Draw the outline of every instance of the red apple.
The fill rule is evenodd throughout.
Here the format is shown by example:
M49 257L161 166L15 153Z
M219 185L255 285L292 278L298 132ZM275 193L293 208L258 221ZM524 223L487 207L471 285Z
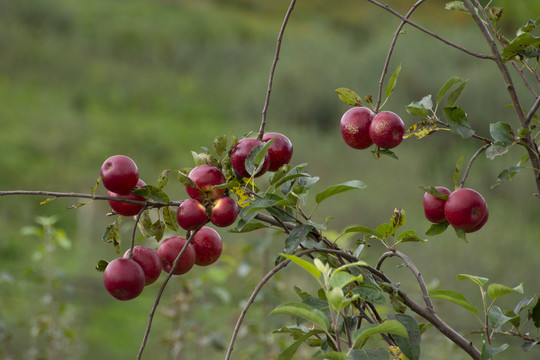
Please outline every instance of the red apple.
M219 198L215 201L212 207L210 217L210 221L215 225L221 227L226 227L232 225L236 220L238 216L239 212L239 207L235 200L227 196Z
M177 214L177 219L178 223L183 229L188 230L192 230L200 227L208 222L208 218L205 207L197 200L193 199L187 199L182 202L178 209Z
M145 285L145 275L143 270L138 263L131 259L121 258L117 258L109 263L105 269L103 275L104 286L109 293L118 300L130 300L140 295Z
M488 214L488 207L483 197L475 190L468 188L460 188L450 194L444 206L444 212L447 220L453 227L464 230L466 232L477 231Z
M156 252L152 249L148 247L138 245L133 247L133 260L139 264L143 271L145 275L145 285L149 285L155 282L159 277L161 273L162 269L162 264L161 259ZM129 258L130 254L129 248L124 254L124 258Z
M162 261L164 271L169 272L172 270L173 263L187 243L187 240L179 236L174 236L163 240L158 248L157 253ZM175 275L179 275L187 273L195 264L196 255L194 246L190 243L182 255L176 268L173 273Z
M140 212L144 205L140 205L119 201L109 200L108 202L113 210L117 213L121 215L128 216L132 216L136 215ZM115 198L123 198L140 201L144 202L146 200L143 197L132 194L134 193L129 192L125 194L119 194L108 190L108 196ZM139 188L146 185L143 181L139 179L137 183L135 188Z
M100 171L101 180L106 189L113 192L122 194L129 193L136 185L139 178L139 173L136 163L130 158L123 155L116 155L108 158L103 164Z
M426 192L423 198L423 206L426 219L433 223L443 223L447 221L444 212L444 205L446 200L441 199L434 196ZM436 189L443 194L450 195L451 191L446 188L441 186L437 186Z
M251 177L245 166L246 159L254 147L262 144L262 142L257 139L249 138L242 138L233 149L230 155L231 164L234 170L242 177L247 178ZM264 174L268 169L270 165L270 156L266 152L261 169L253 177L258 177Z
M389 111L383 111L376 114L375 115L372 120L369 129L369 135L372 141L381 148L390 149L396 147L402 142L405 129L404 124L400 117L394 113Z
M278 170L281 166L289 163L292 157L293 151L293 146L290 140L284 135L280 133L271 132L263 134L262 142L267 142L274 138L275 139L268 149L268 152L270 160L268 171L274 172Z
M204 164L197 166L190 172L188 176L198 187L192 187L186 186L187 194L192 198L202 202L206 200L213 200L223 195L226 189L215 189L214 186L224 184L226 180L221 170L214 166Z
M193 236L193 244L195 249L196 257L195 264L201 266L206 266L212 264L218 260L222 252L222 240L217 231L209 227L203 227Z
M369 109L365 107L353 107L345 112L341 118L340 127L342 136L346 144L355 149L365 149L371 146L373 142L370 137L369 130L372 119L375 114Z

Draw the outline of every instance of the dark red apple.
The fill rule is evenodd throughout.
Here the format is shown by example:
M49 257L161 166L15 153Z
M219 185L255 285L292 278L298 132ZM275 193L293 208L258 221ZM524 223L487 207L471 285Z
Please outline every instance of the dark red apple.
M203 227L193 236L193 244L195 249L196 257L195 264L201 266L206 266L212 264L218 260L222 252L222 240L217 231L209 227Z
M137 262L131 259L121 258L117 258L109 263L105 269L103 275L104 286L109 293L118 300L130 300L140 295L145 285L145 275L143 270Z
M188 230L192 230L200 227L208 222L208 218L205 207L197 200L193 199L185 199L181 204L178 209L177 214L177 219L178 223L183 229Z
M139 178L139 173L136 163L130 158L123 155L115 155L108 158L102 165L100 172L101 180L106 189L113 192L122 194L129 193L136 185Z
M262 144L262 142L257 139L249 138L242 138L237 144L232 151L230 155L231 164L234 170L242 177L247 178L251 177L245 166L246 159L254 147ZM253 177L258 177L263 175L268 169L270 165L270 156L266 152L261 169Z
M239 207L235 200L227 196L224 196L214 201L211 211L210 217L210 221L215 225L221 227L226 227L232 225L236 220L238 216L239 212Z
M373 142L370 137L369 130L372 119L375 114L369 109L365 107L353 107L345 112L341 118L340 127L342 136L346 144L355 149L365 149L371 146Z
M400 117L394 113L389 111L383 111L376 114L372 119L369 129L369 136L373 142L381 148L390 149L396 147L402 142L405 129L404 124Z
M108 202L113 210L117 213L121 215L128 216L132 216L136 215L140 212L144 205L140 205L119 201L109 200ZM119 194L108 190L108 196L115 198L123 198L140 201L144 202L146 200L143 197L135 195L131 191L125 194ZM146 185L143 181L139 179L137 183L135 188L139 188Z
M445 216L448 221L453 227L464 230L466 232L470 232L478 230L478 227L488 215L488 207L483 197L475 190L468 188L460 188L450 194L444 206L444 210Z
M162 271L162 263L160 258L156 252L152 249L148 247L138 245L133 247L133 260L139 264L143 271L145 275L145 285L149 285L155 282L159 277ZM130 254L129 248L124 254L124 258L129 258Z
M187 240L179 236L174 236L163 240L158 248L157 253L162 261L163 270L169 273L172 269L173 263L187 243ZM195 264L196 255L194 246L190 243L182 255L176 268L173 272L174 275L179 275L187 273Z
M278 170L281 166L289 163L292 157L293 153L293 146L290 140L284 134L274 132L264 133L262 140L263 142L267 142L274 138L275 139L268 149L268 152L270 160L268 171L274 172Z
M215 189L214 186L224 184L226 180L221 170L214 166L203 164L204 165L199 165L192 169L188 176L198 187L192 187L186 186L187 193L190 197L199 201L202 203L206 200L213 200L223 195L226 189Z
M426 219L433 223L443 223L447 221L444 212L444 205L446 200L441 199L434 196L426 192L423 198L423 206ZM439 192L443 194L450 195L451 191L445 187L437 186L436 188Z

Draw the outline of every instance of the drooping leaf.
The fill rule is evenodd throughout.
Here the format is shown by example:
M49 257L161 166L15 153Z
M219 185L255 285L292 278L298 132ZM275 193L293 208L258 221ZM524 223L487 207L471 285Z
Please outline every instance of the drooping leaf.
M529 312L530 313L530 317L533 321L534 325L536 328L540 328L540 297L538 297L538 299L535 305L535 306L532 307Z
M491 144L486 151L486 158L492 160L499 156L501 156L509 152L509 148L503 145L495 144Z
M458 280L462 280L466 279L470 280L474 282L480 286L482 287L490 280L487 278L473 275L465 274L458 274L457 277Z
M449 195L441 192L434 186L426 186L424 187L420 187L423 191L439 199L443 200L447 200Z
M177 170L178 176L178 180L185 186L187 186L197 188L197 186L194 181L189 178L188 175L189 171L183 170Z
M46 199L45 200L40 202L39 205L44 205L52 201L57 199L57 197L50 197ZM78 208L79 207L85 205L85 203L81 203L83 204L76 204Z
M463 109L459 107L444 107L443 112L448 119L448 123L451 131L461 136L466 139L471 137L476 133L471 127L467 119L467 116Z
M401 65L400 63L390 78L386 88L385 93L386 98L388 98L393 92L395 88L397 81L398 76L401 70Z
M459 293L451 290L434 290L429 293L429 297L436 299L452 302L453 303L463 307L468 310L475 314L478 314L478 310L466 297Z
M317 194L315 199L318 204L328 198L337 194L351 190L357 190L366 188L365 184L359 180L353 180L344 183L332 186Z
M356 106L362 106L362 100L360 96L353 91L347 88L339 88L334 91L337 93L340 100L349 105Z
M526 297L519 302L515 307L513 311L515 315L517 315L524 309L530 305L535 298L534 296L528 296L530 297Z
M494 283L493 283L488 286L487 291L489 296L493 299L495 299L499 297L510 293L515 292L522 294L523 294L523 283L513 288L500 284Z
M321 273L317 268L316 266L309 262L296 256L287 254L281 254L281 256L293 262L301 267L310 273L314 278L318 279L321 277Z
M290 254L294 252L299 247L301 242L305 240L308 234L313 230L313 226L304 224L297 226L291 230L287 237L285 241L285 253Z
M515 141L515 136L511 127L509 124L502 122L495 123L490 123L490 134L494 140L500 142L503 146L508 146L512 145Z
M120 226L122 222L123 217L122 216L118 216L114 222L106 227L106 229L102 237L103 241L107 242L108 243L112 243L117 253L120 253Z
M468 241L466 233L463 229L454 228L455 233L458 238L466 243L468 243Z
M328 330L330 326L329 321L327 317L323 312L303 303L289 302L288 303L280 304L269 313L272 315L282 314L295 316L301 318L310 322L318 326L324 330Z
M484 341L482 346L481 359L482 360L487 360L491 359L496 355L507 349L509 346L508 344L504 344L498 347L494 347L494 346L489 344L488 342Z
M414 230L410 230L402 233L398 235L397 240L400 242L427 242L427 239L422 238L418 236Z
M163 189L168 183L168 180L169 174L171 170L169 169L164 169L160 174L158 178L157 185L159 189Z
M405 133L403 137L404 139L414 137L417 139L421 139L437 131L444 130L449 130L448 128L444 128L438 127L436 123L430 120L423 120L408 128Z
M406 328L408 336L407 337L403 337L397 334L393 336L395 341L399 348L408 360L419 360L420 356L421 348L420 349L421 334L419 329L418 324L414 318L408 315L404 314L398 314L390 316L389 315L389 319L394 319L400 322Z
M489 311L488 316L489 327L493 329L499 329L505 324L511 321L513 317L510 317L504 314L500 307L496 306L492 306Z
M514 166L504 170L497 176L497 180L491 187L492 189L500 185L505 182L510 180L517 174L524 170L525 168L521 166Z
M147 185L140 188L135 189L131 192L138 196L140 196L148 200L161 204L168 204L170 200L167 194L160 188L153 185Z
M427 230L425 234L428 236L433 236L438 235L442 233L448 228L449 224L448 222L443 222L445 223L431 224L431 225L429 229Z
M381 148L377 148L377 149L372 151L372 153L375 159L378 159L383 155L387 156L396 160L400 159L399 158L394 152L388 149Z
M353 336L353 341L355 345L359 344L364 340L373 335L382 334L386 333L398 335L404 337L408 337L407 330L403 324L396 320L387 320L382 323L378 324L372 324L366 325L362 327L355 332Z
M459 179L459 178L461 171L464 158L463 154L458 160L456 163L456 166L453 175L453 182L455 186L457 186Z

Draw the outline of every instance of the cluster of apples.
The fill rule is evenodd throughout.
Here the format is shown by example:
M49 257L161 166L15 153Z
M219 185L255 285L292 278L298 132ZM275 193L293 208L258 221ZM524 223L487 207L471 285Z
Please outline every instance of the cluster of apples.
M346 144L355 149L365 149L369 147L373 144L385 149L390 149L396 147L402 142L405 129L402 119L395 113L388 111L383 111L376 113L365 107L353 107L345 112L342 117L340 123L341 134Z
M471 233L477 231L484 226L488 219L489 213L487 205L481 194L474 190L469 188L460 188L452 192L445 187L438 186L434 188L440 193L436 196L426 192L423 198L423 206L426 219L433 223L443 223L447 222L455 228L460 229L467 233Z

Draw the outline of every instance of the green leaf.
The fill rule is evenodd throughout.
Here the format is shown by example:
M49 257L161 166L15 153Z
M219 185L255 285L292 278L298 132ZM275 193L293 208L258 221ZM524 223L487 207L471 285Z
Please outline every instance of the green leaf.
M163 189L168 183L168 177L171 170L170 169L166 169L162 171L159 176L158 179L157 185L159 189Z
M508 147L497 144L491 144L486 151L486 158L492 160L497 157L505 154L508 153L509 149Z
M434 186L427 186L425 187L420 187L423 191L439 199L443 200L447 200L449 195L441 192Z
M323 333L323 331L315 329L305 333L301 336L293 343L286 348L279 354L278 359L279 360L289 360L293 358L298 349L309 337Z
M406 108L406 111L410 114L416 116L427 117L429 113L429 110L431 110L433 106L432 98L430 94L425 96L419 101L414 101L409 104Z
M178 174L178 179L184 186L188 187L192 187L197 188L197 186L188 176L186 171L182 170L177 170Z
M351 290L353 294L357 295L364 301L379 305L385 305L387 300L382 290L374 286L370 285L361 285L356 287Z
M490 123L490 134L494 140L499 142L503 144L504 146L508 146L512 145L515 141L515 137L512 129L510 125L506 123L502 122L495 123Z
M264 142L252 148L252 149L248 155L245 160L245 167L247 172L252 176L256 175L261 169L264 164L265 158L266 153L267 155L268 149L275 139L275 138L267 142Z
M500 19L502 15L504 8L502 7L490 7L488 10L488 17L492 22L497 23Z
M138 196L140 196L148 200L161 204L168 204L170 201L168 195L159 188L153 185L147 185L140 188L135 189L131 192Z
M491 187L492 189L498 186L507 181L511 180L514 176L526 168L519 166L514 166L508 168L504 170L497 176L497 180Z
M350 352L350 360L389 360L394 358L390 356L390 352L386 349L377 348L379 349L355 349Z
M424 239L418 236L414 230L410 230L402 233L396 239L400 242L427 242L427 239Z
M532 302L535 298L534 296L530 296L522 299L516 306L513 311L515 315L517 315L524 309L532 303Z
M285 253L290 254L294 252L299 247L301 242L305 240L308 234L313 230L313 226L304 224L297 226L291 230L285 241L285 250L284 248Z
M448 222L443 222L445 223L432 224L425 234L428 236L434 236L442 233L448 228L449 224Z
M212 147L215 153L219 156L221 156L227 149L228 140L228 136L226 135L215 137Z
M333 287L327 294L327 300L330 305L337 311L340 312L345 302L345 298L343 290L339 287Z
M507 349L509 346L508 344L504 344L498 347L495 347L484 341L482 347L481 360L487 360L491 359L497 354Z
M105 231L102 237L103 241L107 242L108 243L112 243L115 248L116 252L119 253L120 251L120 226L122 222L123 217L119 215L113 223L107 226Z
M348 360L348 359L347 355L341 352L328 352L320 354L319 354L313 357L316 358L320 359L337 360Z
M457 237L462 240L466 243L468 243L468 238L467 240L466 232L464 230L456 228L454 228L454 230L456 234Z
M419 360L420 356L420 347L421 335L418 324L414 318L408 315L404 314L398 314L390 316L389 315L389 319L394 319L398 321L405 326L408 335L407 337L403 337L399 335L395 335L393 336L396 343L401 351L406 357L409 360Z
M463 154L458 160L456 163L456 166L453 175L453 182L456 187L457 185L461 171L464 158Z
M442 99L453 86L457 84L461 84L467 81L455 76L453 76L453 77L446 81L446 82L441 88L438 92L437 97L437 104L439 104L440 103ZM458 3L462 3L463 6L463 3L459 0Z
M270 312L271 315L283 314L288 315L292 315L306 320L318 326L324 330L328 330L330 326L328 318L326 316L322 311L315 309L308 305L301 303L289 302L279 305Z
M488 314L488 317L489 327L493 329L498 329L502 327L503 325L512 320L512 317L506 316L501 309L497 306L492 306Z
M482 287L490 280L487 278L473 275L465 274L458 274L457 277L458 280L462 280L466 279L470 280L474 282L480 286Z
M408 337L408 333L407 330L403 324L396 320L387 320L382 323L378 324L374 324L366 325L362 327L358 330L354 332L353 339L355 346L362 342L364 340L373 335L381 334L385 333L398 335L404 337Z
M104 272L105 268L107 267L108 263L106 260L99 260L95 267L98 272Z
M393 92L395 88L397 81L398 76L401 70L401 65L400 63L390 78L386 88L385 93L386 98L388 98Z
M330 279L330 285L335 288L340 288L340 289L351 283L355 281L362 280L363 276L361 275L358 277L344 271L341 271L335 272L335 270Z
M409 138L414 136L417 140L425 137L437 131L442 130L450 130L446 128L442 128L438 127L436 123L430 120L423 120L408 128L405 133L403 137L404 139Z
M362 189L366 188L366 185L362 182L358 180L353 180L341 184L332 186L317 194L315 198L317 204L321 203L321 202L330 197L346 191Z
M351 226L353 227L346 228L344 232L344 234L353 233L364 233L372 236L379 239L385 238L382 234L375 230L367 227L361 226Z
M507 60L513 59L516 55L522 55L528 57L527 49L530 47L532 48L536 48L540 46L540 37L536 37L527 32L521 34L515 38L505 47L501 53L501 56Z
M167 228L168 228L173 231L178 231L178 227L179 227L177 219L177 211L171 207L170 206L166 206L164 207L163 208L163 219Z
M429 293L429 297L436 299L447 301L461 306L475 314L478 314L478 309L470 303L468 299L467 299L461 294L457 292L449 290L434 290Z
M467 80L462 80L462 82L458 85L459 86L455 89L448 95L446 103L446 107L453 107L455 106L463 91L467 83Z
M489 296L493 299L495 299L499 297L510 293L515 292L522 294L523 294L523 283L513 288L500 284L494 283L493 283L488 286L487 291Z
M238 227L229 230L229 232L234 233L245 233L265 228L268 228L269 226L263 223L256 221L251 221L244 224L240 227L236 226Z
M466 139L472 137L475 132L470 126L467 119L467 116L463 109L459 107L446 107L442 109L449 121L449 126L451 131L461 136Z
M373 156L377 159L381 157L381 155L389 156L390 157L396 160L398 160L399 159L397 155L392 151L388 149L381 148L377 148L377 150L372 151Z
M296 256L292 255L285 254L281 254L281 257L282 256L298 265L307 271L314 277L318 280L321 276L321 272L317 269L317 267L311 263Z
M334 91L337 93L340 100L349 105L356 106L362 106L362 100L360 96L353 91L347 88L339 88Z
M469 12L467 8L465 6L463 1L451 1L446 3L445 8L446 10L450 10L454 11L463 12L469 14Z
M516 34L516 36L518 36L524 33L529 33L533 31L540 23L540 18L539 18L536 20L529 19L526 24L525 24L519 28Z
M536 328L540 328L540 298L539 296L535 306L530 309L530 317L533 321L534 325Z

